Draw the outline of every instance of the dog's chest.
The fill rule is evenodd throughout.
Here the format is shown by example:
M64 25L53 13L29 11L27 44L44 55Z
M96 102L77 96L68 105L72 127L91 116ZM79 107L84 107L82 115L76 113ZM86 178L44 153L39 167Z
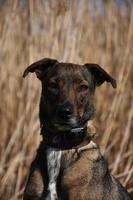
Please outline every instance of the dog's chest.
M54 200L58 199L56 187L57 185L57 180L60 170L61 164L61 160L62 152L60 151L58 151L53 148L48 148L47 151L47 160L48 174L49 178L48 189L48 194L46 198L48 200Z
M63 151L59 150L49 147L46 152L47 160L47 167L49 180L48 185L48 193L46 199L47 200L54 200L58 199L57 186L57 182L61 168L61 167L64 168L64 164L66 169L71 163L70 160L73 162L74 159L75 161L75 158L72 159L73 156L72 155L74 154L75 150Z
M46 200L54 200L58 199L57 187L57 183L59 175L61 169L63 169L63 177L61 178L61 182L64 183L64 181L67 182L65 177L67 176L68 178L67 179L71 184L71 178L74 179L73 178L71 170L72 169L72 171L75 171L75 169L70 168L70 167L76 160L76 164L79 159L78 158L79 154L78 156L76 149L68 150L63 151L48 147L46 152L47 160L47 167L49 180L48 183L48 191L47 195ZM81 167L81 166L82 165L78 166ZM66 170L69 169L71 169L70 170ZM75 177L74 178L75 180Z
M93 156L91 155L92 153L91 151L83 151L79 152L75 149L67 150L60 151L53 148L48 148L47 151L47 164L49 181L48 182L48 191L47 195L46 200L56 200L60 197L58 197L57 186L61 186L59 196L61 195L61 198L63 194L63 200L64 198L64 192L66 188L71 191L74 191L70 189L73 188L77 188L77 192L71 193L70 196L75 199L75 197L73 197L74 193L75 193L76 196L78 191L79 193L80 191L82 195L82 192L88 183L90 181L92 172L93 164L92 160L94 159L95 160L97 156L97 152L95 156L94 155L95 154L93 151ZM57 184L58 178L61 170L63 170L63 174L60 180L60 184L58 181L58 185ZM90 158L92 159L90 161L89 157ZM82 187L81 191L80 190Z

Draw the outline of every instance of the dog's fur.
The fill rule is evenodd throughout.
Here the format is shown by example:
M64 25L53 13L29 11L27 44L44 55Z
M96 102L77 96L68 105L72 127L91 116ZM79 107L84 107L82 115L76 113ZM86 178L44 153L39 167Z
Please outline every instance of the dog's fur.
M130 200L129 194L127 192L115 178L109 172L107 163L101 154L97 145L93 142L91 137L87 128L87 123L94 116L93 96L96 86L100 85L105 81L110 83L116 89L116 81L97 64L92 64L78 65L70 63L61 63L53 59L45 58L29 66L25 71L23 76L25 77L29 72L35 72L42 84L42 91L40 103L40 114L41 132L43 139L38 149L36 157L31 166L30 173L24 194L24 200L69 200Z

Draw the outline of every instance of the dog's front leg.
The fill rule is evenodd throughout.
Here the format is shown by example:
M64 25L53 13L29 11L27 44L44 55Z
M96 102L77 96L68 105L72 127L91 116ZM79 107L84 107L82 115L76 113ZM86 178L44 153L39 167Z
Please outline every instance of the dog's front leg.
M44 195L45 196L44 194L45 188L46 187L44 183L44 178L40 169L38 168L34 168L34 170L31 166L31 170L27 183L26 188L25 188L23 200L43 200L45 199Z

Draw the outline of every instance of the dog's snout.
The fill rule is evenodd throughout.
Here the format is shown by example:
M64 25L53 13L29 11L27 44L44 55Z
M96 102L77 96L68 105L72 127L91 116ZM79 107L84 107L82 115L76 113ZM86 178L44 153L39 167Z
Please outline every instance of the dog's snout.
M71 117L73 113L73 109L72 105L71 105L68 103L61 105L59 109L59 113L60 117L65 118L70 118Z

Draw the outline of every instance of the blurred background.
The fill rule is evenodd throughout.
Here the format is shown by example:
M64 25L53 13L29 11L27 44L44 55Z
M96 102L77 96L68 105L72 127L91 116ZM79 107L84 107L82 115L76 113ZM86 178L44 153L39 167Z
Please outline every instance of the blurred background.
M13 200L22 199L22 195L31 162L35 154L38 145L40 141L40 134L38 113L39 107L40 89L41 89L39 80L37 80L35 75L30 75L25 79L22 78L23 71L31 63L45 57L55 58L61 61L82 64L89 62L97 63L110 73L117 81L118 88L115 90L108 84L104 84L96 90L95 99L96 114L94 123L97 128L98 138L96 139L104 154L108 161L110 170L128 190L129 192L133 192L133 0L127 0L61 0L0 0L0 186L0 200Z

